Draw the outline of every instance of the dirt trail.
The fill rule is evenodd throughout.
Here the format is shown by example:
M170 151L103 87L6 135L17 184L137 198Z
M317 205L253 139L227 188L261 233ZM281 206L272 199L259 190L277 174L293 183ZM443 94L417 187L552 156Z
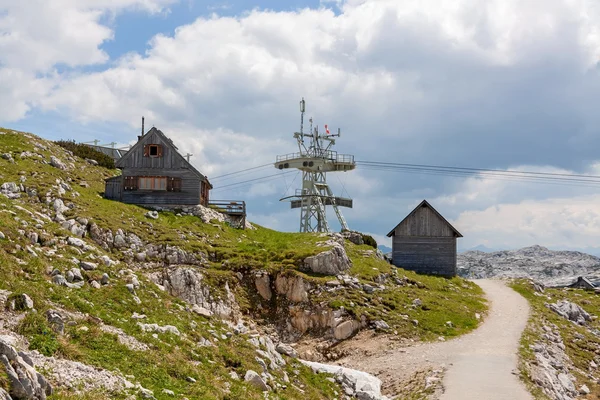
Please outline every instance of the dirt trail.
M385 347L377 349L370 355L356 354L339 360L341 364L372 373L383 380L385 394L392 396L401 393L408 380L420 371L447 368L443 381L444 391L441 395L440 400L466 400L470 399L487 400L503 399L522 400L533 399L515 374L517 370L517 354L520 336L526 325L529 314L529 305L525 299L506 285L503 281L493 280L479 280L475 282L485 291L490 305L490 312L483 324L476 331L450 341L415 345L410 347L390 348L390 341Z

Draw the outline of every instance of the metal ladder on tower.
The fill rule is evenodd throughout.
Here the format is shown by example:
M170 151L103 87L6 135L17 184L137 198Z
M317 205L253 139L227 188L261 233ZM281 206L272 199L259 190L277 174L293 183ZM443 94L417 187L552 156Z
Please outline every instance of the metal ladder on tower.
M320 223L324 225L324 232L329 232L330 230L328 222L326 218L326 210L321 198L320 192L316 187L316 183L313 191L316 195L315 197L318 209Z
M336 202L336 199L328 185L327 184L326 189L328 195L331 200L331 204L335 212L340 223L342 232L345 231L349 231L349 229L347 223Z

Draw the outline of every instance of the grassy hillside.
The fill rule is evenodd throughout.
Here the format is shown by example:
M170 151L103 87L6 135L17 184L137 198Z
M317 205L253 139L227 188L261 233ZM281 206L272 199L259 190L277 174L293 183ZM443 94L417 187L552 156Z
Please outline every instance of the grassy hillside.
M221 223L204 223L197 217L162 211L157 219L148 219L144 208L103 199L104 179L119 172L90 164L55 144L27 134L0 128L0 180L0 184L12 182L23 186L14 200L0 194L0 264L2 270L0 289L11 292L7 305L14 299L17 306L24 293L33 299L34 309L1 310L15 322L0 327L0 334L9 333L26 339L30 349L59 359L77 361L121 376L152 391L157 399L172 398L171 391L179 398L253 399L264 398L260 390L244 381L246 370L263 371L256 348L249 340L263 333L262 325L286 323L289 302L278 295L269 302L258 295L252 275L259 270L274 276L283 272L297 276L310 285L309 298L300 305L308 310L316 307L343 310L352 318L369 322L385 320L396 335L426 339L462 334L477 326L476 313L485 313L486 306L478 286L459 278L449 279L421 276L394 268L376 256L369 245L358 246L346 241L344 245L353 264L349 273L359 284L330 290L328 283L336 277L309 274L301 270L305 259L330 248L316 245L328 239L316 234L283 233L260 227L254 230L240 230ZM191 312L191 304L162 290L148 278L153 273L162 273L167 267L166 259L148 250L141 257L139 248L176 249L199 260L190 266L206 277L202 282L216 299L226 297L229 287L247 330L240 332L220 319ZM268 368L274 387L270 398L328 399L336 397L341 387L322 376L313 374L292 358L286 357L286 364L279 368ZM89 234L94 229L115 236L120 229L125 234L134 234L143 244L134 252L129 244L121 247L103 246ZM66 275L68 271L81 265L82 260L98 265L92 270L82 270L83 288L70 288L53 283L53 271ZM85 390L87 398L126 398L130 395L143 396L136 387L112 392L99 388ZM54 399L82 398L82 387L70 387L56 380ZM58 310L66 318L64 333L58 333L45 314L49 310ZM138 323L175 327L179 334L144 331ZM70 242L78 226L84 229L82 246ZM62 199L64 221L56 216L56 199ZM64 162L66 170L49 165L52 155ZM4 371L0 366L0 387L7 387ZM305 334L319 337L324 332L308 330ZM99 286L104 274L109 276L109 284ZM361 289L366 284L376 288L371 293ZM102 263L104 256L117 263ZM131 317L145 315L142 320Z

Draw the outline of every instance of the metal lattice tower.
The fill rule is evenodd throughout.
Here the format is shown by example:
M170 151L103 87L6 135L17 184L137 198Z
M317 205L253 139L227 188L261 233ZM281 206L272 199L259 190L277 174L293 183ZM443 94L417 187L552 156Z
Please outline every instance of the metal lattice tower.
M300 232L331 232L326 216L326 206L332 206L340 223L342 231L350 230L339 207L345 207L352 208L352 199L334 196L326 180L328 172L344 172L352 170L356 167L353 155L339 154L331 149L335 144L335 138L342 136L339 128L336 134L330 134L326 124L325 127L325 134L320 134L317 127L313 128L311 117L310 122L310 133L304 133L304 124L305 102L303 98L300 103L301 119L300 132L296 132L292 135L297 141L299 152L285 155L277 156L275 167L281 170L291 168L299 169L302 173L302 189L296 190L295 195L284 197L279 201L291 200L291 208L301 208L300 223Z

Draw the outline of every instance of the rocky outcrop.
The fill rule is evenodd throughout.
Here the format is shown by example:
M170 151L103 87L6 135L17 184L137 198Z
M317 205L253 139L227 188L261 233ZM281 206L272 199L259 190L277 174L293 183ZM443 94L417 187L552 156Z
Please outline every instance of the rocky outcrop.
M270 391L271 389L265 382L261 376L256 372L252 370L248 370L245 375L244 380L249 383L258 388L259 390L264 391Z
M360 328L360 323L354 320L348 320L341 323L335 327L334 331L334 335L335 339L340 340L344 340L352 336L357 333Z
M585 311L578 305L566 300L562 300L555 303L545 305L559 315L579 325L585 325L592 320L590 314Z
M542 388L543 392L552 399L571 400L577 396L578 392L575 385L575 379L573 375L569 373L569 369L573 367L569 358L565 352L565 346L556 326L552 324L543 325L543 333L540 340L530 346L535 355L535 364L528 365L531 378L534 383Z
M239 309L234 296L229 287L228 282L223 286L224 294L219 297L212 294L209 285L203 284L204 276L200 271L192 267L182 266L166 268L164 271L152 273L148 275L149 279L163 288L169 293L193 305L195 304L222 318L231 319L235 319L239 313Z
M347 395L355 397L362 400L386 400L387 398L381 394L381 381L376 377L365 372L333 365L324 364L302 360L299 361L309 367L315 372L320 373L325 373L333 375L335 380L342 385Z
M254 280L256 289L261 297L267 301L271 300L272 296L272 291L270 286L271 280L270 282L270 277L268 273L264 271L259 271L255 273L255 278Z
M0 361L3 365L7 374L10 386L10 395L16 400L45 400L47 395L52 394L52 388L43 375L36 371L30 358L25 353L19 352L11 345L0 338Z
M286 276L283 274L278 274L275 283L276 292L280 295L284 295L288 301L295 302L295 303L308 301L308 294L307 290L310 288L310 284L301 277L292 275Z
M308 257L304 260L304 270L317 274L328 275L337 275L349 270L351 266L351 262L345 250L344 246L337 241L331 240L325 243L333 247L331 249L320 253L314 256Z

